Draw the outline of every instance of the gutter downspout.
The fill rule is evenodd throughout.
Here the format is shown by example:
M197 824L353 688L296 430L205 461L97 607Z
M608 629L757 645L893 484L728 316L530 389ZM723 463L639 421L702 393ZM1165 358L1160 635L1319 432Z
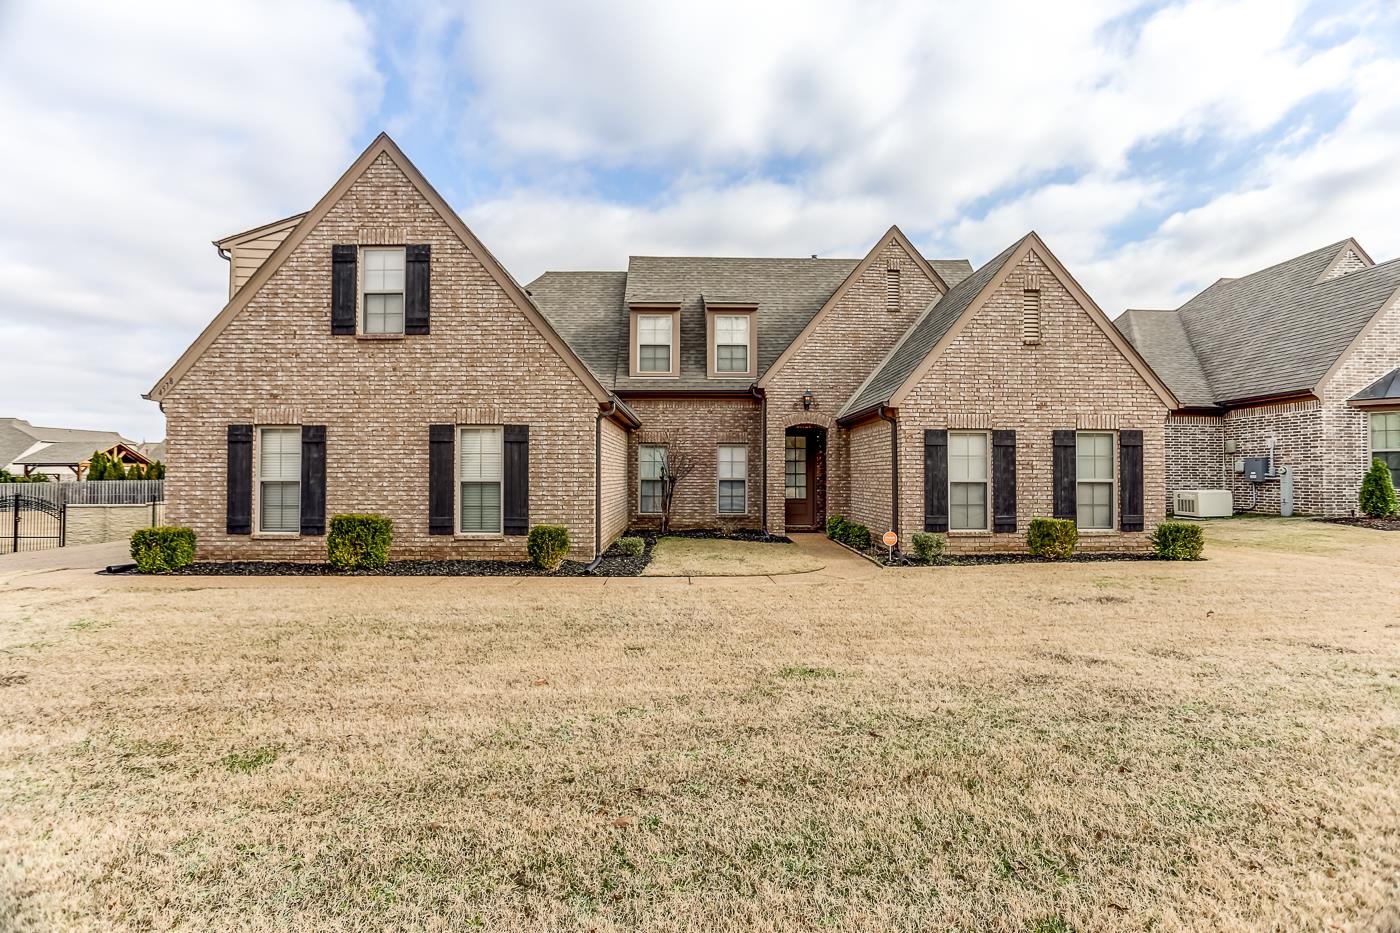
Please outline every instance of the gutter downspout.
M898 425L897 417L888 413L896 410L881 404L878 409L879 418L889 423L891 432L891 506L892 528L898 535L900 527L899 496ZM892 550L891 561L902 561L902 553L897 543Z
M768 447L766 393L755 383L750 386L750 394L760 402L761 434L762 439L761 450L761 528L765 537L769 535L768 518Z
M595 418L595 556L584 572L591 574L595 572L603 557L601 542L601 510L602 506L601 485L601 425L604 417L611 417L616 413L618 405L617 398L613 397L610 402L610 408L605 412L601 404Z

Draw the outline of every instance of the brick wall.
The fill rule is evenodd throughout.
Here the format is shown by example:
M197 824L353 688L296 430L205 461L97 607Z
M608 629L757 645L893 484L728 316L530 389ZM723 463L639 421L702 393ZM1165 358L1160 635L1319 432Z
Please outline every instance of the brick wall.
M1165 494L1168 513L1172 508L1172 498L1177 490L1229 488L1226 476L1223 448L1223 418L1215 416L1172 415L1166 423L1166 475Z
M226 426L231 423L299 423L327 425L326 513L380 512L394 519L394 556L524 559L524 537L465 539L427 535L429 423L509 423L530 425L530 521L567 525L576 559L588 559L593 548L595 401L584 385L388 157L380 155L205 352L163 402L169 433L167 499L170 522L195 528L201 558L324 559L323 538L225 535ZM330 335L331 246L353 244L431 244L431 335L388 340Z
M1279 514L1281 503L1281 480L1268 480L1262 483L1252 483L1234 469L1234 461L1243 458L1271 456L1269 444L1273 441L1273 466L1287 466L1292 470L1294 489L1294 513L1321 514L1323 507L1326 481L1322 458L1322 417L1320 401L1308 400L1297 402L1237 409L1227 412L1223 420L1223 440L1227 443L1234 442L1237 451L1231 454L1226 486L1233 493L1235 510Z
M628 475L628 432L612 420L604 420L602 424L601 443L602 458L601 469L602 499L602 546L604 550L628 529L629 518Z
M835 428L834 417L859 386L939 293L936 286L897 242L892 240L881 250L872 263L819 324L801 348L767 384L769 529L776 534L784 531L783 501L784 481L782 453L785 427L807 423L828 428L826 513L850 511L849 485L852 473L845 459L845 440ZM896 310L887 304L886 272L891 266L900 268L900 300ZM817 398L810 412L803 409L801 396L809 387Z
M891 463L890 424L880 418L857 425L847 432L849 457L851 492L843 509L836 510L849 520L865 524L876 538L892 528L891 512ZM911 465L902 460L900 469L905 470Z
M1165 438L1166 406L1042 261L1033 252L1011 272L900 406L901 540L907 543L912 533L923 530L923 431L930 428L979 430L1010 429L1017 431L1017 533L954 533L949 536L950 551L1020 551L1025 549L1025 532L1031 518L1053 516L1052 465L1052 431L1059 429L1100 430L1140 429L1144 435L1144 533L1088 532L1081 534L1081 551L1129 551L1149 548L1148 533L1165 517ZM1022 342L1022 296L1032 277L1042 293L1042 343L1029 345ZM1115 525L1119 512L1115 496Z
M671 451L683 452L695 462L695 469L676 486L670 524L676 529L752 529L760 527L761 410L757 399L712 397L660 399L632 398L627 402L642 421L642 428L629 434L627 495L634 528L653 529L660 527L660 516L638 514L639 488L638 447L645 444L663 444ZM718 511L717 491L718 445L736 444L748 447L747 512L721 515ZM781 445L777 452L781 468Z

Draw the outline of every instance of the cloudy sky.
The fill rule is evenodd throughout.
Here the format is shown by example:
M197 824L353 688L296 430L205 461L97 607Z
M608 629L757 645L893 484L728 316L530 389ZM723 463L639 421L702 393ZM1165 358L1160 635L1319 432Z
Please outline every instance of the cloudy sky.
M209 241L310 207L377 132L386 128L515 276L526 282L545 269L624 269L628 253L860 256L888 225L897 222L928 255L984 261L1029 229L1037 230L1111 315L1127 307L1171 307L1219 276L1238 274L1351 235L1380 260L1400 255L1400 7L1391 0L1116 0L1063 4L1035 0L794 2L708 0L682 12L669 3L410 2L360 5L332 0L241 0L237 4L0 2L0 341L0 414L65 426L119 429L137 440L164 436L157 406L140 398L225 302L228 271Z

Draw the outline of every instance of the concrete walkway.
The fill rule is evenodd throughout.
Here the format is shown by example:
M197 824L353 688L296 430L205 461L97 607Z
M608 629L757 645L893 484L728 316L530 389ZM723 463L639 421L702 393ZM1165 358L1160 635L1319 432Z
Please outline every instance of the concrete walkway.
M55 548L0 555L0 578L14 574L66 570L90 570L94 572L112 564L130 563L129 542L123 541Z

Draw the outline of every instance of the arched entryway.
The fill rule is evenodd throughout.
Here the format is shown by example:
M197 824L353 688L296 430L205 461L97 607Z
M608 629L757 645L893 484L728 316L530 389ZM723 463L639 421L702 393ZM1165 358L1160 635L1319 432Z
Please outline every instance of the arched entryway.
M786 529L793 531L815 531L825 527L827 499L826 492L826 457L828 430L822 426L810 424L798 424L786 428L784 451L784 522Z

